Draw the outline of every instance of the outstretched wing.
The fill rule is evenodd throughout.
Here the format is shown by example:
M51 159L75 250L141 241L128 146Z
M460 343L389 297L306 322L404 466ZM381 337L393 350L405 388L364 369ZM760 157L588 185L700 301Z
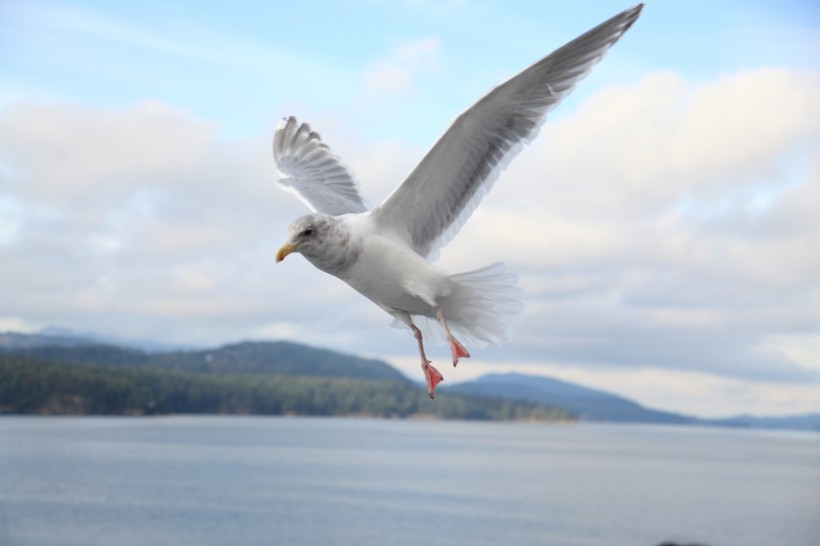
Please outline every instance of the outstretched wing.
M273 143L273 153L278 169L287 176L278 180L279 186L295 195L306 204L311 211L332 215L363 212L369 210L360 194L354 177L344 166L339 159L321 139L319 134L312 131L307 123L299 124L294 116L282 119L275 133Z
M494 89L458 117L450 127L407 178L372 214L382 229L389 230L405 240L421 255L426 256L434 253L457 233L504 168L523 146L535 138L549 111L556 106L593 67L639 16L643 5L639 4L617 15L560 48Z

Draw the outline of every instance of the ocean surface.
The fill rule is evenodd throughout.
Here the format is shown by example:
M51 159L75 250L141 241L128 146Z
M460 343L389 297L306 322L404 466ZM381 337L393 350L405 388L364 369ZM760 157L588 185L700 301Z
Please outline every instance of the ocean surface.
M654 546L665 541L721 546L820 546L820 435L809 433L631 425L563 425L316 418L178 416L144 418L0 417L0 545L141 545L475 545Z

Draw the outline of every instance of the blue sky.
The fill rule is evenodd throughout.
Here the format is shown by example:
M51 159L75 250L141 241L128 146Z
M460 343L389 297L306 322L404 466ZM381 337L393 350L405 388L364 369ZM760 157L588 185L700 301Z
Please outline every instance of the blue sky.
M175 343L209 345L242 339L284 338L387 359L413 377L418 373L413 338L388 327L389 317L336 281L293 259L274 267L273 256L290 221L304 211L295 199L277 190L269 142L279 117L292 114L312 123L358 175L373 204L393 189L456 115L495 85L630 4L621 2L414 1L302 2L40 2L35 0L0 3L0 301L0 329L32 331L51 325ZM799 412L820 409L820 253L810 251L820 245L820 166L814 152L820 144L820 8L816 2L649 1L640 19L550 118L539 139L519 156L453 243L442 253L441 264L454 272L504 259L520 276L529 307L514 342L474 352L471 361L448 374L448 381L461 381L489 371L513 370L553 375L622 393L652 406L707 415Z
M398 104L382 104L392 115L374 117L379 126L364 133L362 138L400 138L415 129L421 145L440 132L444 123L496 83L624 7L622 1L573 2L381 2L377 1L280 3L276 2L201 3L59 2L4 2L2 7L3 81L11 97L32 95L118 107L150 97L174 104L219 125L230 138L267 132L283 105L325 113L366 107L360 102L362 70L373 63L387 60L400 45L429 37L438 41L437 66L420 70L413 93L400 102L411 110L403 117L395 114ZM654 70L673 69L696 81L738 69L769 65L811 66L817 59L817 50L805 47L816 34L820 10L815 2L692 2L651 2L643 15L654 23L633 28L631 40L619 44L620 57L600 66L567 103L570 107L594 91L598 85L625 83ZM419 121L429 126L422 135Z

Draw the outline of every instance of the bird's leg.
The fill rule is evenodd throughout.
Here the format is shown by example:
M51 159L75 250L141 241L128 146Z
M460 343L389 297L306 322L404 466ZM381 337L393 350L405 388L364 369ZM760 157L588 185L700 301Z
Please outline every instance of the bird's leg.
M470 358L470 355L466 348L451 334L443 312L440 308L436 310L437 316L445 331L446 337L451 349L454 368L457 364L460 357Z
M426 357L423 346L422 335L421 331L413 324L411 322L410 326L417 341L421 358L421 365L426 379L428 394L431 399L434 399L434 391L436 386L443 380L443 376L437 369L432 366L430 361Z

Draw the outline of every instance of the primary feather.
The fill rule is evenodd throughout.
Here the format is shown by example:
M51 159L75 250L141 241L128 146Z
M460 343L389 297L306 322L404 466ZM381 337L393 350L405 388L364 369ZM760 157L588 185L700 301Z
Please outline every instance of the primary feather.
M379 225L404 239L421 255L428 256L450 241L461 228L503 169L524 146L535 138L549 111L557 105L592 68L638 17L643 6L640 4L617 15L565 45L497 87L460 115L406 179L373 213Z
M273 153L278 169L287 176L278 181L279 186L294 194L302 200L311 211L335 216L350 213L365 212L368 208L360 193L355 178L339 159L321 139L320 135L312 130L307 123L299 124L294 116L282 119L274 135Z

